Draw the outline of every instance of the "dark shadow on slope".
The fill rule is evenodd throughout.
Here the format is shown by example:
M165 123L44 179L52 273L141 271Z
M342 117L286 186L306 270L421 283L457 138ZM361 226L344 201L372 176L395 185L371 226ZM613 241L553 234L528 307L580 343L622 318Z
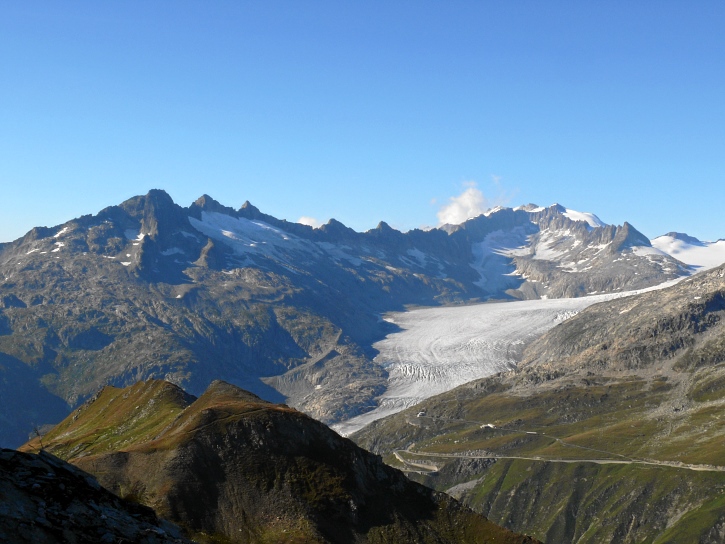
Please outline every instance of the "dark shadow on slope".
M23 363L19 360L4 353L0 353L0 446L15 448L26 442L36 427L40 428L49 424L56 424L68 415L70 408L63 400L47 391L40 382L40 375L36 370Z

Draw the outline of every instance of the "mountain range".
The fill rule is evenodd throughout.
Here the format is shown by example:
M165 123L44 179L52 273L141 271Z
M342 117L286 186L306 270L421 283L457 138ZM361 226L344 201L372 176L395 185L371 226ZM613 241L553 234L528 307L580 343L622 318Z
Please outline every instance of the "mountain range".
M0 443L19 445L33 428L57 421L105 385L125 386L140 380L163 377L199 395L214 379L224 379L274 402L286 402L327 423L336 423L375 408L387 385L387 371L375 361L373 343L397 328L380 316L413 305L433 305L570 296L644 288L690 274L694 268L657 248L631 225L607 226L591 214L583 214L558 206L497 209L461 224L401 233L384 224L361 234L333 220L317 229L268 216L247 202L235 211L204 195L187 208L176 205L164 191L155 191L52 228L36 227L21 239L0 245ZM697 247L719 251L720 245L704 246Z
M674 231L650 241L629 223L617 227L559 205L495 209L464 223L402 233L384 224L360 234L333 220L317 229L267 216L247 202L237 211L204 196L185 209L157 190L52 228L39 227L0 248L0 445L16 447L34 436L19 452L3 450L0 461L14 509L0 508L0 532L63 541L58 522L79 542L119 538L154 541L357 542L530 542L528 534L547 542L716 543L725 540L722 387L724 381L725 241L704 242ZM45 492L55 478L81 498L78 517L63 517L69 494ZM350 437L370 454L324 426L355 419L370 423ZM88 504L104 514L103 523L85 518Z

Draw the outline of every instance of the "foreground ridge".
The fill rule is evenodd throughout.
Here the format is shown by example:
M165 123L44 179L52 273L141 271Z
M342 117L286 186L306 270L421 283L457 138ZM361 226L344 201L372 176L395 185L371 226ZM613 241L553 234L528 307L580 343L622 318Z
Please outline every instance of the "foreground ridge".
M451 498L407 479L404 475L315 420L287 406L267 402L226 382L216 381L197 399L186 395L172 383L151 380L123 389L108 387L43 437L43 447L95 475L103 486L118 493L131 488L140 499L162 516L181 525L200 541L222 537L234 542L342 542L533 543L538 541L501 528ZM40 438L22 447L28 451L40 446Z
M35 454L0 448L0 541L7 543L87 544L98 543L135 542L142 544L184 544L192 542L183 537L179 528L158 518L152 510L137 503L124 500L102 488L92 476L44 451Z

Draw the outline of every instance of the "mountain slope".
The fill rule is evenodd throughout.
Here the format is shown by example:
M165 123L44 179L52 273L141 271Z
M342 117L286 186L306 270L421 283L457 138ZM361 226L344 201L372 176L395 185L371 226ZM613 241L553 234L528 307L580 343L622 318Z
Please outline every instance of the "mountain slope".
M135 542L141 544L184 544L192 542L182 536L178 527L157 518L152 510L130 501L123 500L102 488L92 476L45 452L33 454L1 449L0 455L0 541L6 543L89 544L119 542Z
M43 438L43 447L97 476L101 484L113 490L131 489L161 515L181 524L201 539L223 537L232 542L438 542L535 542L499 528L446 496L417 485L376 458L307 416L284 405L274 405L224 382L214 382L200 398L193 399L168 382L148 381L123 390L108 387ZM23 448L30 450L40 446L38 439Z
M550 330L526 348L518 370L468 384L424 402L413 409L370 425L352 438L392 463L410 471L429 473L418 478L439 489L450 491L475 509L511 529L532 534L547 542L721 542L725 523L721 493L725 490L725 458L722 447L725 434L725 397L722 386L725 381L725 266L720 266L664 289L594 305ZM533 502L520 500L524 497L537 497Z
M185 209L160 190L52 228L40 227L0 249L0 353L13 369L24 364L29 370L3 374L15 389L33 391L52 400L49 414L26 409L12 416L13 427L0 428L0 441L8 445L19 444L33 425L60 419L60 403L73 407L107 384L122 386L152 377L170 379L198 395L213 379L225 379L273 401L285 401L327 422L341 421L374 408L387 385L387 372L374 362L373 343L394 329L379 315L411 305L434 305L496 299L578 296L591 291L617 291L648 286L688 273L681 263L651 249L648 241L631 226L591 226L586 217L559 206L498 211L447 228L401 233L384 224L360 234L333 220L319 229L276 219L247 204L234 211L205 195Z

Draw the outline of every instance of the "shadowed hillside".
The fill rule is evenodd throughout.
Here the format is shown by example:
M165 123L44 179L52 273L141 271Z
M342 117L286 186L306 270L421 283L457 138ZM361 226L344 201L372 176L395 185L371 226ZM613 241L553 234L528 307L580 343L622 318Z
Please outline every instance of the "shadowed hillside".
M183 537L178 527L158 518L152 510L135 502L121 499L100 486L92 476L46 452L35 454L0 449L0 541L4 543L51 544L85 544L133 542L140 544L191 544L191 540Z

